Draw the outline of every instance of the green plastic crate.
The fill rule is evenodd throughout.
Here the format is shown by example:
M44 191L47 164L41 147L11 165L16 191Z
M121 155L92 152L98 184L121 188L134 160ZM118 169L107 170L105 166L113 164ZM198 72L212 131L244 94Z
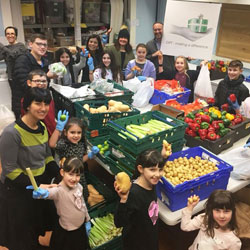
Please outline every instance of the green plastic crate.
M76 115L78 118L82 119L85 124L88 128L88 130L97 130L98 131L97 136L101 134L103 135L108 133L108 131L106 127L108 121L110 120L114 120L122 117L126 117L138 114L141 112L130 105L127 103L123 102L124 104L129 105L129 106L131 110L130 112L115 112L95 113L91 113L82 106L86 104L87 104L92 108L97 108L103 105L107 106L108 108L108 100L86 100L88 101L84 101L76 102L74 103L75 107ZM91 131L92 135L94 133Z
M112 190L105 185L105 183L100 180L94 175L89 172L88 172L84 174L86 175L87 184L92 184L97 191L102 195L103 195L105 200L91 207L87 204L89 213L95 211L93 210L99 209L109 203L114 201L118 199L118 197L115 191Z
M117 160L120 164L124 165L128 169L134 171L137 155L134 154L129 152L120 145L111 140L109 140L108 143L109 143L110 153L112 155L113 159ZM182 150L183 147L186 142L185 138L178 140L171 143L172 145L172 152L174 153ZM156 148L160 153L162 149L162 144L161 146Z
M134 94L133 92L119 84L114 81L108 80L108 82L113 82L114 84L114 88L119 90L123 92L123 94L121 95L113 95L115 96L110 95L110 92L109 92L105 94L99 93L101 92L96 91L97 94L101 96L107 100L112 100L110 99L117 101L124 101L131 104L133 100L132 101L132 97Z
M109 241L104 244L94 248L91 249L93 250L122 250L122 237L120 236L118 236ZM112 202L101 208L91 212L89 214L91 218L101 217L106 215L106 214L110 213L114 214L115 211L118 205L118 202Z
M109 133L112 140L121 145L128 151L133 153L136 155L147 149L161 147L163 139L167 140L170 143L184 138L185 129L188 125L184 122L170 116L159 111L150 111L145 113L124 118L121 118L114 121L109 121L108 124ZM141 125L139 124L147 123L150 119L154 119L162 121L169 125L173 126L173 128L166 130L153 134L145 136L144 138L135 140L125 134L126 129L125 129L127 125L132 124Z

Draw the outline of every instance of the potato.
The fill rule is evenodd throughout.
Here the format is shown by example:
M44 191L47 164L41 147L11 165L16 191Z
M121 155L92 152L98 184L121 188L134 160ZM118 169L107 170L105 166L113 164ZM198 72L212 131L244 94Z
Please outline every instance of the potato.
M131 184L130 177L126 174L128 173L122 172L121 172L117 174L115 178L116 180L115 182L117 186L118 186L120 191L123 193L127 193L129 190L131 186Z
M87 104L86 104L82 107L85 109L89 111L90 109L89 105Z
M122 104L120 105L115 105L115 108L116 106L118 110L122 112L127 112L129 110L129 106L127 105Z

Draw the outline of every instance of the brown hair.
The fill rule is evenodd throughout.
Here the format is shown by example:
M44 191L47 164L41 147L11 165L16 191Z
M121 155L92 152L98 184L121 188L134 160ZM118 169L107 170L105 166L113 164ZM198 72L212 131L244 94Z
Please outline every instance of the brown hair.
M28 75L28 80L32 81L33 77L36 75L43 76L47 77L46 73L42 70L40 69L35 69L37 70L32 70Z
M42 40L47 40L46 36L44 34L38 33L34 33L36 34L32 34L30 38L30 42L33 42L31 43L36 42L34 41L38 38Z
M206 230L207 235L213 238L214 236L214 228L218 228L219 227L213 217L213 210L216 209L223 209L232 210L232 217L229 223L228 222L228 227L231 231L235 231L237 234L238 228L236 220L236 213L235 202L234 200L231 192L226 190L219 189L214 191L210 194L210 195L205 205L205 213L204 220L203 220Z
M243 69L243 63L239 60L232 60L229 64L228 68L229 67L240 67L238 68Z
M136 46L136 50L137 52L138 48L145 48L147 52L147 48L145 44L141 43L140 43Z

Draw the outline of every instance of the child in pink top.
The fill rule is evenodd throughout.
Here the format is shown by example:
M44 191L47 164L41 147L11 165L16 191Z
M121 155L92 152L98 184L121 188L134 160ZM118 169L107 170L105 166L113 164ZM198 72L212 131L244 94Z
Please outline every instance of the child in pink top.
M208 199L205 206L205 213L199 215L191 219L193 208L199 203L199 197L196 201L189 200L186 208L184 208L182 212L181 229L185 231L191 231L195 230L200 229L200 230L195 240L188 250L241 250L241 243L240 239L236 236L237 231L237 227L235 211L235 204L231 192L224 190L216 190L211 193Z

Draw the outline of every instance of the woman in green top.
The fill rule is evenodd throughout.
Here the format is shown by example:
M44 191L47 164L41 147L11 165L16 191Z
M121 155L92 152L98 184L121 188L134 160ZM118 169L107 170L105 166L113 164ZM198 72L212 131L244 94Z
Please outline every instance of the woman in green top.
M106 49L112 52L115 57L115 61L122 71L122 75L124 76L125 70L127 65L129 61L135 58L133 52L132 47L129 42L130 37L129 33L127 29L123 29L119 31L118 38L114 45L110 46L107 46Z

